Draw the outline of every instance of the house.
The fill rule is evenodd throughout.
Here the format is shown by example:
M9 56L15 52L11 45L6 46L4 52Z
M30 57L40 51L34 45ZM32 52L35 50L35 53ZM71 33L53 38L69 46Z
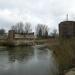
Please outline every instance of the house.
M64 21L60 23L59 26L59 36L62 37L67 37L67 38L71 37L75 37L75 21Z
M13 30L9 30L8 35L8 39L11 40L34 40L35 39L34 32L30 33L21 33L23 34L17 33Z
M17 46L22 45L20 46L24 45L22 46L28 45L28 46L32 45L30 46L34 45L35 45L35 39L34 32L30 33L24 33L20 34L22 33L17 33L13 30L9 30L8 35L8 41L10 46L11 44Z

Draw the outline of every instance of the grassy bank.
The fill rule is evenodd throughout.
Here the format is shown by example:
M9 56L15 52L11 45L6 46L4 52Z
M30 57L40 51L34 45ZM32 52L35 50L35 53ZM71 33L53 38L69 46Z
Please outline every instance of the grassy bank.
M19 42L18 40L18 42L14 41L4 40L2 41L0 41L0 46L7 46L11 47L12 45L12 47L21 46L32 46L32 44L30 43Z
M13 41L2 40L4 41L0 41L0 46L15 46L15 45Z
M63 72L62 73L66 72L68 69L75 67L75 38L70 38L72 39L62 39L58 40L59 44L53 45L51 46L53 47L49 46L53 49L54 54L59 65L59 70Z

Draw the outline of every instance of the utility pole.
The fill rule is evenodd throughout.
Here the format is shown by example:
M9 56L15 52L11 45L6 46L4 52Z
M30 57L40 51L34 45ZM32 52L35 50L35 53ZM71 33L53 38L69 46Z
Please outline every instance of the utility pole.
M66 19L68 22L68 13Z

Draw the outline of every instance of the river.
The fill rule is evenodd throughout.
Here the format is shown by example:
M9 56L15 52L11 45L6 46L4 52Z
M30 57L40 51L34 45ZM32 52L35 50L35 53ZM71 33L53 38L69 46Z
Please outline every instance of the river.
M52 51L47 48L40 49L36 47L0 47L0 75L57 75L58 71L58 67L57 65L54 57Z

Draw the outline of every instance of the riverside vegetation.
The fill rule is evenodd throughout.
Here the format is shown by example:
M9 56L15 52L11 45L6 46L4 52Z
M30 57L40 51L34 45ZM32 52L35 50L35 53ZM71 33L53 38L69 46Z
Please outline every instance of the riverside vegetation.
M70 71L68 70L75 67L75 38L63 38L58 40L59 43L55 45L54 45L51 47L49 48L52 48L57 61L59 65L59 69L60 75L64 75L67 71Z

